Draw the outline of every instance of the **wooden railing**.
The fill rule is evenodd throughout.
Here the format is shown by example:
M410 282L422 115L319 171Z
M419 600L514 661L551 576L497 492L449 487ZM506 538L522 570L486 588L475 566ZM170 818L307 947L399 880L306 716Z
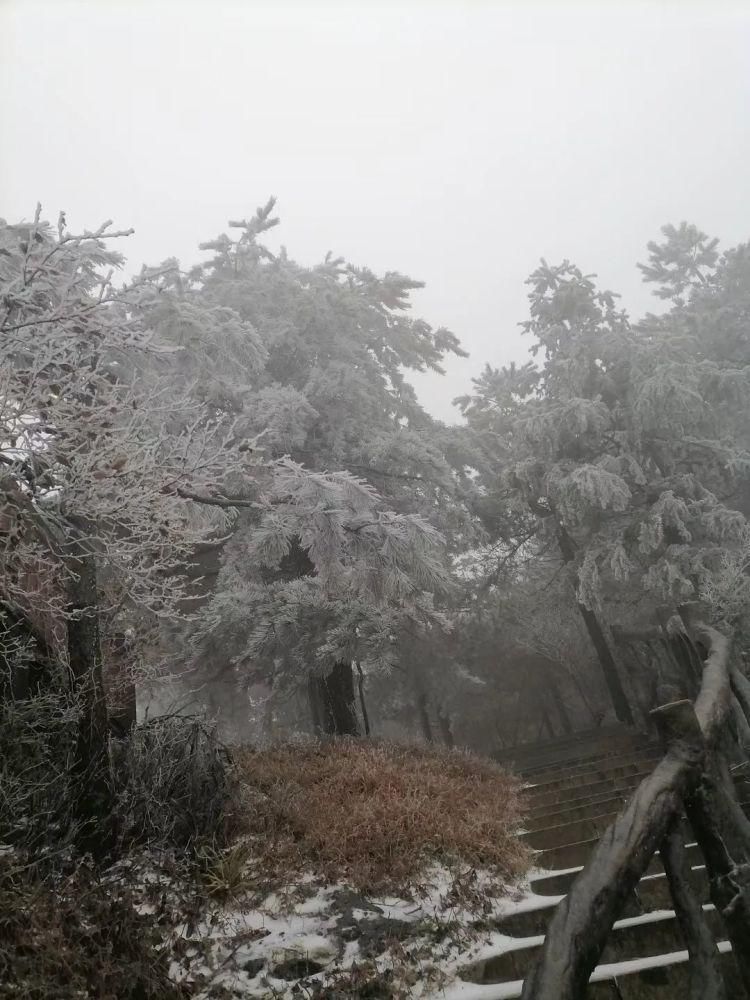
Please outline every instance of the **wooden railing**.
M721 917L748 1000L750 996L750 826L737 797L730 768L750 744L750 684L734 662L731 640L703 622L698 607L681 608L677 629L674 619L660 633L699 688L695 699L674 700L650 712L665 745L665 755L636 790L618 817L602 836L592 856L554 912L539 960L525 980L521 1000L581 1000L613 927L657 850L660 854L678 922L689 954L690 1000L727 1000L716 943L691 884L684 848L682 826L686 815L705 861L711 899Z

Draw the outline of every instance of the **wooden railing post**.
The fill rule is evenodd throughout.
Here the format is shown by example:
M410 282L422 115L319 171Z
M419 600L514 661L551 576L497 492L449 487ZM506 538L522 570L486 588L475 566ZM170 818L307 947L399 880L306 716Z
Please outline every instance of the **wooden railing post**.
M684 1000L726 1000L726 992L719 965L719 953L712 933L706 921L701 904L692 887L679 820L666 836L660 847L660 854L674 904L675 912L690 958L690 994Z
M682 814L682 796L697 779L706 746L691 701L680 701L654 710L658 725L670 744L666 755L638 788L624 810L602 836L589 862L576 879L567 895L557 907L548 928L540 959L524 982L521 1000L578 1000L585 995L588 980L600 957L613 925L673 823Z
M699 907L688 891L675 831L686 802L695 835L705 855L713 901L723 918L750 998L750 866L734 864L721 833L745 836L731 779L715 764L722 761L721 743L734 705L730 683L731 640L698 619L699 606L679 609L687 632L679 650L686 667L700 672L700 687L694 704L688 700L673 701L651 713L668 751L649 776L643 780L621 814L603 834L591 858L556 909L550 922L540 958L524 982L521 1000L578 1000L586 994L588 980L600 957L613 925L657 848L662 848L677 915L691 955L697 958L691 989L694 1000L718 1000L725 995L718 975L715 950ZM741 681L735 687L745 693Z
M750 996L750 866L736 864L728 852L717 817L722 814L715 785L709 776L705 775L700 784L686 797L685 804L688 817L695 836L705 860L709 881L711 899L724 922L747 996Z

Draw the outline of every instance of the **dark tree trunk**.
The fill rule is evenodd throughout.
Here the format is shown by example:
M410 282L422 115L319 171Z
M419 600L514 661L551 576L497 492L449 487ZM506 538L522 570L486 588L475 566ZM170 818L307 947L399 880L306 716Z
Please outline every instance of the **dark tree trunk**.
M423 736L428 743L434 743L434 738L428 708L428 702L426 692L420 691L417 696L417 708Z
M318 736L324 734L323 721L323 705L320 678L311 674L308 677L307 690L308 688L308 700L313 728L314 733Z
M628 725L634 725L633 715L622 685L614 658L608 644L602 628L595 613L579 603L579 609L598 657L616 716L619 721Z
M454 737L450 720L450 716L440 707L438 711L437 718L438 724L440 729L443 742L446 747L453 749L455 745Z
M553 669L551 667L546 673L548 690L551 702L555 707L556 711L561 723L564 735L573 733L573 726L564 700L562 696L558 682Z
M358 689L360 706L364 728L364 732L366 736L370 736L371 731L369 717L367 709L364 688L364 674L361 667L361 663L357 662L358 684Z
M321 677L310 677L310 683L315 689L315 693L311 700L311 707L316 703L318 714L316 724L317 731L326 735L347 736L360 736L360 730L357 714L353 671L350 662L338 662L329 673ZM315 721L316 709L313 707L313 717Z
M518 694L516 702L516 710L513 714L513 730L509 746L516 746L521 742L525 741L527 726L522 727L522 720L531 718L530 706L528 705L529 699L528 691L527 687L523 687ZM534 723L529 722L529 726Z
M68 559L68 568L72 574L69 586L68 656L72 691L81 710L74 766L80 783L77 805L77 817L81 825L80 843L95 854L109 847L108 817L111 811L111 779L109 766L107 709L103 679L95 557L91 554L82 553Z
M124 737L133 729L137 720L137 696L135 683L128 674L129 662L134 654L131 644L125 634L120 633L113 638L107 672L107 690L109 695L108 720L110 731Z
M577 675L574 668L566 668L566 671L571 681L575 687L592 721L600 723L601 719L601 712L596 709L587 695L585 688L581 680Z
M3 601L0 605L0 630L2 634L0 645L0 700L24 700L47 688L52 681L55 670L55 658L46 639L24 613Z
M540 733L546 730L548 736L550 740L554 739L556 735L549 716L546 706L542 705L541 710L541 722Z
M579 601L578 606L588 633L596 651L617 719L628 725L634 725L634 717L620 678L617 666L602 627L595 613ZM564 561L568 563L575 561L575 544L564 527L558 523L558 541Z

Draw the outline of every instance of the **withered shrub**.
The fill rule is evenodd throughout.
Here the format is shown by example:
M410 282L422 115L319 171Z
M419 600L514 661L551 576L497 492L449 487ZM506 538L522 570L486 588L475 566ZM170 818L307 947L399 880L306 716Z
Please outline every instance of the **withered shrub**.
M233 794L231 767L228 752L218 738L216 728L193 716L161 716L135 726L126 739L112 741L116 825L122 845L144 844L166 848L191 847L204 841L223 842L230 829Z
M169 956L160 941L153 917L139 915L127 889L100 880L94 869L80 863L64 874L58 871L53 878L41 878L33 866L12 852L0 856L0 1000L84 1000L180 1000L190 994L168 978Z
M522 810L519 782L494 763L463 752L341 740L322 742L289 743L262 750L239 748L233 752L245 806L243 825L264 852L264 865L278 872L312 871L332 881L341 879L366 892L404 889L418 880L431 861L491 870L499 882L510 882L528 867L530 854L517 836Z

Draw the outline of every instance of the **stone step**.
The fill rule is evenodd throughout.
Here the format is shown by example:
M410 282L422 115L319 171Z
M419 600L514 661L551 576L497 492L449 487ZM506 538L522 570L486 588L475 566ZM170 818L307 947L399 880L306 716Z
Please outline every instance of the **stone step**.
M520 837L527 845L539 851L543 851L554 848L559 845L569 845L594 838L598 839L614 821L619 814L619 807L617 810L554 826L535 829L522 833Z
M542 851L534 856L534 867L538 869L546 869L552 872L569 869L584 865L588 860L598 841L598 836L576 843L553 847ZM702 857L697 846L692 844L688 847L689 863L693 865L702 864ZM651 863L654 867L653 871L659 870L662 866L656 854Z
M532 814L544 808L557 809L565 808L569 804L575 804L580 801L607 793L611 794L626 789L633 789L652 769L648 769L638 774L629 776L618 781L606 779L600 779L572 788L555 788L546 792L536 792L532 789L527 789L524 793L529 813Z
M534 815L529 815L524 822L525 829L530 831L567 824L579 820L584 820L604 813L619 812L628 799L631 792L627 791L615 796L607 794L589 799L582 804L555 811L541 810Z
M624 747L606 752L583 756L566 761L558 761L542 767L517 772L526 782L536 784L559 775L575 774L587 769L610 766L617 762L627 762L631 759L650 759L664 755L664 751L656 742L634 747Z
M569 887L570 883L559 894L539 895L537 905L511 914L497 921L496 927L501 933L520 938L531 937L545 934L555 909ZM632 896L626 903L621 915L623 917L633 917L657 910L670 910L673 905L666 876L663 872L643 876ZM710 903L708 880L704 866L696 866L690 873L691 882L702 904ZM536 891L533 881L531 891ZM570 877L571 883L577 872Z
M586 1000L686 1000L690 995L689 955L686 949L674 952L627 961L600 965L595 969L586 992ZM743 995L741 983L729 942L722 940L717 945L719 951L721 972L726 983L728 1000ZM499 983L494 990L489 987L482 987L482 1000L514 1000L522 995L523 980ZM462 1000L467 994L466 986L461 986L454 992L447 992L444 1000Z
M528 845L538 851L545 851L558 845L566 845L583 841L596 837L600 837L619 815L622 807L620 805L615 811L587 817L554 826L531 829L524 832L520 836ZM739 803L746 815L750 816L750 801L744 801ZM690 830L686 820L683 820L686 834L690 835Z
M535 818L541 815L554 813L569 809L578 808L600 801L604 801L609 798L628 794L630 790L636 786L637 782L631 781L624 781L618 786L614 787L608 782L604 783L604 787L593 793L575 794L551 803L538 805L527 802L526 816Z
M570 869L530 876L530 890L536 895L558 897L565 895L582 868L578 866ZM660 893L666 886L660 855L656 852L638 886L637 892L643 891L647 899L656 898L655 893ZM700 884L705 880L705 869L701 852L696 844L688 844L685 849L694 876ZM660 888L648 880L660 880ZM667 895L664 900L669 900Z
M688 952L684 950L666 955L652 956L648 959L640 959L609 965L602 965L593 973L596 977L587 990L587 1000L686 1000L690 997L691 982ZM743 987L729 942L724 940L717 943L720 954L720 970L726 986L728 1000L742 996Z
M618 725L598 729L582 731L544 743L527 744L498 751L493 754L493 759L508 766L514 765L519 769L530 768L563 759L571 752L579 754L622 745L635 744L649 737L630 728Z
M668 881L666 875L662 872L646 874L639 882L635 890L635 894L638 904L643 912L656 909L669 909L674 905L672 900ZM700 864L689 868L689 879L696 896L702 904L710 903L710 897L708 877L705 865Z
M530 877L531 896L522 909L497 920L494 926L509 949L491 948L460 975L466 982L480 983L483 1000L520 997L524 977L538 958L551 917L599 842L599 838L617 817L641 781L651 774L664 752L645 736L619 731L607 742L574 740L515 764L528 785L524 790L527 812L522 839L535 850L536 875ZM657 851L613 928L585 997L600 1000L686 1000L689 994L688 960L660 857ZM716 940L726 933L709 898L708 879L698 845L689 842L685 847L691 880ZM728 944L722 940L722 964L730 1000L737 981L736 966ZM745 810L750 814L750 780L738 772L734 783ZM684 820L685 839L692 839L692 833Z
M638 743L624 743L614 747L601 747L597 750L591 750L585 753L579 752L575 755L564 759L556 758L534 767L513 767L514 772L520 775L528 781L538 780L540 775L553 771L562 771L580 767L584 764L597 764L615 757L624 757L630 754L643 753L661 749L657 743L651 741Z
M656 956L681 950L683 944L679 925L672 910L659 910L635 917L620 919L614 925L601 957L600 965ZM481 960L463 971L460 978L475 983L499 983L522 980L539 957L544 939L541 935L519 939L511 949ZM720 918L711 904L703 908L707 922L716 940L720 940L724 933Z
M649 769L640 775L634 775L617 782L596 782L590 785L583 786L577 790L568 790L548 796L532 798L527 790L527 800L526 817L535 818L546 813L552 813L584 805L589 802L604 801L608 798L621 797L627 798L637 786L653 769ZM750 801L750 780L742 774L736 774L735 779L735 788L741 799ZM571 796L571 791L577 793Z
M660 754L650 759L638 756L627 762L601 767L594 765L590 768L574 774L568 774L562 770L561 776L538 783L527 784L524 788L524 793L528 798L530 802L536 801L537 796L546 794L550 792L579 789L584 786L601 781L614 781L640 774L644 775L651 772L661 758Z
M585 840L575 843L554 846L541 851L534 856L534 867L551 871L564 870L585 865L599 840L598 835Z

